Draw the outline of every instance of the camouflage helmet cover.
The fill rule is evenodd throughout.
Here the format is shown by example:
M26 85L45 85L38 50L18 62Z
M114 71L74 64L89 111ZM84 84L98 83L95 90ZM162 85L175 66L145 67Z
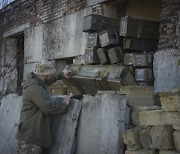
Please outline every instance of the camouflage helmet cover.
M55 73L55 69L53 65L53 64L47 62L45 63L39 63L35 65L35 68L34 73L38 75L49 75Z

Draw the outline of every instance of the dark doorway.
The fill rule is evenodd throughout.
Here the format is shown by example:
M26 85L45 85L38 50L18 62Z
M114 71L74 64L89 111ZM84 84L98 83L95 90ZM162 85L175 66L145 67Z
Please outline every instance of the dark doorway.
M20 35L22 36L18 37L17 42L17 56L16 54L17 58L17 62L16 64L17 72L17 92L20 96L22 93L22 91L21 84L23 80L24 64L24 35Z

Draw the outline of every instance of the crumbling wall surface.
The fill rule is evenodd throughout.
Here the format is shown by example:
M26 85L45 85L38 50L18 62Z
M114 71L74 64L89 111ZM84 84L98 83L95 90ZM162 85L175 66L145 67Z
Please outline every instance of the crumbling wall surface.
M127 145L127 149L124 154L151 154L149 153L156 154L179 154L180 152L180 117L180 89L178 89L178 88L171 91L165 92L160 93L160 102L161 106L139 106L133 107L131 116L132 120L132 122L135 126L133 129L125 130L123 134L123 138L126 145Z
M15 94L11 94L4 97L3 96L2 102L0 108L0 153L3 154L13 154L17 153L17 141L15 138L15 134L18 127L20 110L21 108L21 101L22 97Z
M179 63L180 59L180 49L169 49L165 50L157 51L154 57L154 69L155 81L154 86L155 84L154 90L155 88L155 93L160 92L171 90L175 88L180 87L180 67Z
M122 154L124 150L122 136L122 132L123 132L125 128L126 102L126 96L124 95L118 95L114 93L108 92L98 93L96 96L84 95L81 113L80 117L79 126L77 132L77 136L76 153L79 154L118 154L118 153Z

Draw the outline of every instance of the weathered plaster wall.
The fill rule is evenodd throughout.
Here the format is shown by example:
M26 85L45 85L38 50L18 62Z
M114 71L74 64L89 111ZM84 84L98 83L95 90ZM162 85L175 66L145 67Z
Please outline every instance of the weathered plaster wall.
M34 68L36 63L27 63L29 64L25 64L24 67L24 75L23 76L25 80L26 77L29 73L34 71Z
M90 9L84 9L60 19L45 24L43 34L43 57L45 57L45 59L55 59L67 57L71 57L80 55L84 54L87 41L87 37L86 33L83 33L83 20L84 16L91 13L92 9L88 8Z
M41 61L42 61L43 57L42 59L43 45L43 30L44 26L42 25L38 25L40 26L33 27L25 30L24 33L24 57L26 65L28 63L36 62Z

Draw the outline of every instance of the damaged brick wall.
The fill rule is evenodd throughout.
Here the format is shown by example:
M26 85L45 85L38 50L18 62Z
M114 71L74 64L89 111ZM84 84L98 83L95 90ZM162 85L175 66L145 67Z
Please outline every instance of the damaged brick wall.
M162 9L160 17L160 23L161 21L160 30L160 34L159 47L160 51L162 49L167 49L171 48L175 49L180 48L180 1L178 0L161 0L162 5Z
M0 10L0 22L0 32L2 36L2 33L23 24L28 23L32 26L47 22L73 13L86 7L87 3L87 0L17 0L12 3L3 9Z
M39 11L40 11L39 14L40 20L44 23L67 15L78 11L86 7L87 1L88 0L42 0L42 2L37 5L44 3Z

